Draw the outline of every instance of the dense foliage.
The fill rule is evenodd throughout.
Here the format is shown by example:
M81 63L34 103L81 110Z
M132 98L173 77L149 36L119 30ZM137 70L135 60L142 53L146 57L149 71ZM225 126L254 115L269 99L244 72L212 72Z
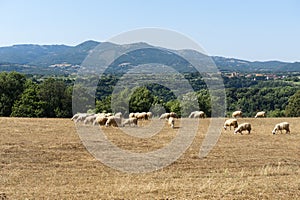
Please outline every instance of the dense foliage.
M69 77L53 77L47 78L24 75L19 73L13 72L7 73L3 71L0 75L0 116L33 117L71 117L72 115L72 102L76 101L80 107L73 111L74 112L115 112L121 111L125 116L132 112L152 111L158 115L164 112L175 112L184 117L188 116L190 111L184 108L190 107L196 110L199 109L205 112L208 117L211 116L211 102L218 102L218 99L212 99L203 80L197 74L185 74L185 78L190 82L196 93L188 93L180 97L176 97L172 91L162 85L156 84L151 84L140 87L136 87L131 90L124 90L117 94L113 94L114 86L119 80L119 76L109 75L104 75L99 81L97 77L91 77L81 82L86 86L78 85L73 86L74 81ZM257 111L266 111L268 117L281 117L285 116L296 117L300 117L300 92L297 77L292 77L287 80L255 80L251 78L239 77L229 78L224 76L224 84L226 89L227 117L235 110L242 110L245 117L253 117ZM187 103L179 100L185 98L195 98L199 105L184 105ZM93 98L85 87L96 87ZM87 102L92 102L95 106L90 106ZM81 95L72 95L74 91Z

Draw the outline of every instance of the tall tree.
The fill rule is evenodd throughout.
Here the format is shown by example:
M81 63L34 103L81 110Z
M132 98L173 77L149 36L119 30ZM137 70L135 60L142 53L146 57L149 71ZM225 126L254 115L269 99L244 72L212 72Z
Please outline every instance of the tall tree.
M290 97L288 101L288 105L287 105L285 110L286 114L286 116L291 117L300 117L300 90L298 90L294 95Z
M45 116L48 117L68 117L70 112L71 112L71 103L69 106L65 107L64 102L69 98L71 98L71 97L68 93L68 97L66 95L67 86L66 85L63 81L59 80L55 80L54 78L48 78L40 85L40 89L39 96L42 101L46 102L45 112Z
M38 85L34 83L30 80L27 80L26 84L26 88L22 94L19 100L15 101L14 106L13 104L11 116L16 117L43 117L45 114L45 109L46 103L45 101L41 101L39 97L38 98L39 89Z
M26 77L20 73L14 72L6 73L8 72L1 72L0 75L0 116L10 116L12 109L12 107L15 101L20 98L20 96L24 90L25 86L24 85L26 81Z
M154 98L150 91L145 87L140 87L136 89L132 95L129 102L129 108L130 112L140 112L149 111L154 101Z

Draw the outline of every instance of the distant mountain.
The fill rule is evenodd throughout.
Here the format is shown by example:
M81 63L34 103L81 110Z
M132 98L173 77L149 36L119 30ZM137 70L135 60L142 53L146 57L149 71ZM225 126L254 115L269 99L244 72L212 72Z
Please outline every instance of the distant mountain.
M292 72L296 71L299 72L300 70L300 63L298 62L292 63L277 61L270 61L260 62L258 61L252 62L244 60L236 59L232 58L228 58L213 56L212 58L214 61L216 65L222 71L228 71L233 72L231 71L246 72Z
M87 41L76 46L56 45L35 45L31 44L19 45L15 45L8 47L0 47L0 63L6 63L23 64L40 66L45 67L55 64L60 63L81 64L83 60L89 53L92 49L96 47L100 43L95 41Z
M31 44L19 45L15 45L7 47L0 47L0 71L18 71L24 73L55 74L65 74L76 73L83 61L91 51L101 43L99 42L90 40L82 43L76 46L58 45L35 45ZM242 72L264 72L271 71L275 72L300 71L300 62L291 63L278 61L256 62L252 62L244 60L214 56L211 57L220 71L226 71L231 72L235 71ZM140 51L131 53L130 56L130 65L134 65L146 62L150 55L160 63L181 66L181 70L189 65L183 60L178 58L176 54L168 54L162 51L160 51L145 43L137 43L131 45L137 45L144 49ZM116 60L114 67L110 69L114 71L124 70L124 64L129 57L124 56L117 61ZM191 55L194 51L184 50L182 50ZM112 45L114 44L108 43L106 45Z

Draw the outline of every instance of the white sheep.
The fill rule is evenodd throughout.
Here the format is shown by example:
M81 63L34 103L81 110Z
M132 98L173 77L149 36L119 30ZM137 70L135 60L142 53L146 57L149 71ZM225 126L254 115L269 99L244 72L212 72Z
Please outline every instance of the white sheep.
M143 113L136 113L135 112L134 117L140 120L147 120L148 118L148 116L146 112L141 112Z
M94 115L87 116L84 121L84 124L94 124L95 119L96 121L97 115L98 114L92 114Z
M282 130L286 130L286 134L289 133L290 133L289 123L287 122L284 122L276 124L272 132L273 134L277 133L275 132L279 130L282 134Z
M232 114L232 116L233 118L242 117L242 111L234 111Z
M73 116L71 119L72 121L77 120L77 119L80 115L81 114L83 113L78 113L74 115Z
M193 111L195 112L191 112L191 115L190 113L189 118L205 118L205 113L202 111Z
M225 121L224 126L225 131L226 130L228 125L230 129L231 131L231 126L233 126L235 128L239 127L238 126L238 124L237 119L229 119Z
M97 124L101 126L105 125L107 120L109 119L106 117L105 118L105 114L101 113L99 114L97 114L97 116L95 120L94 121L93 125L96 125Z
M161 114L162 115L158 118L161 119L168 119L170 117L170 113L165 113Z
M246 131L247 129L249 135L251 131L251 124L249 123L244 123L242 124L241 124L235 129L234 134L241 133L242 135L242 131Z
M129 118L134 118L135 117L135 113L130 113L129 116Z
M123 118L122 123L123 128L125 125L133 126L131 125L136 126L137 126L137 123L138 119L136 118L129 118L128 119L124 119Z
M147 118L150 119L152 118L153 114L152 112L147 112Z
M175 128L174 127L175 120L174 117L169 117L168 120L168 124L171 128Z
M110 126L114 126L117 127L120 123L121 125L121 118L120 118L113 116L109 116L107 119L106 124L105 122L105 126L108 126L106 127Z
M178 120L178 115L174 112L170 112L170 117L177 118Z
M266 117L266 113L263 111L259 111L261 112L257 112L257 115L256 113L255 118L262 117Z
M87 117L92 115L94 114L80 113L76 120L75 121L76 123L81 122L83 122L86 118Z
M178 116L175 112L171 112L169 113L165 113L160 116L159 119L167 119L171 117L176 118L178 118Z

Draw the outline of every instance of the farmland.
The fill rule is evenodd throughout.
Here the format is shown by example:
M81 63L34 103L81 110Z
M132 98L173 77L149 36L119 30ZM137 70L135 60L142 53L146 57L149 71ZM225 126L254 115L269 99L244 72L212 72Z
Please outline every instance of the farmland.
M9 199L296 199L300 197L300 127L299 118L267 118L261 119L247 118L239 119L239 123L250 122L253 127L251 134L234 135L232 130L223 131L216 145L205 158L200 159L198 156L200 147L210 123L210 119L200 119L199 128L193 143L179 159L170 165L154 172L133 174L123 172L107 167L89 154L79 138L74 123L69 119L31 118L8 118L2 117L0 121L0 169L0 195L5 196ZM160 148L168 143L182 127L175 129L165 126L160 133L148 139L135 139L121 132L116 128L108 127L103 128L108 138L121 148L137 152L145 152ZM274 125L283 121L289 121L291 129L291 134L271 134ZM137 132L141 127L127 127Z

